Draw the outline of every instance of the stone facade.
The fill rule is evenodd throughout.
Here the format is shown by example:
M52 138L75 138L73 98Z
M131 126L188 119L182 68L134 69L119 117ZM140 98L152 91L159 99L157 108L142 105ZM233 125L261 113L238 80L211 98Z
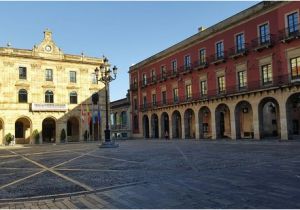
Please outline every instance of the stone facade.
M131 138L132 134L131 125L130 115L131 111L130 100L129 94L127 94L127 97L119 100L114 101L110 103L111 123L111 135L113 139L127 139Z
M141 138L164 138L166 133L172 138L215 139L225 138L236 139L246 138L257 139L267 138L290 139L298 139L300 132L300 95L299 91L300 69L300 28L299 21L300 2L261 2L243 11L184 40L130 67L130 91L131 95L133 136Z
M37 130L40 135L39 143L46 142L60 142L62 129L66 131L66 141L76 141L83 140L83 135L85 130L89 130L87 110L91 112L92 108L91 95L96 92L100 97L100 106L101 116L105 117L105 103L104 84L96 84L94 69L104 62L102 58L87 57L84 55L74 55L64 54L62 50L58 48L52 38L52 32L46 29L42 42L31 50L19 49L13 48L9 46L0 48L0 70L1 74L0 81L0 144L5 144L4 137L8 132L16 137L16 143L38 143L34 140L33 131ZM102 123L106 120L103 118L98 128L100 136L104 137Z

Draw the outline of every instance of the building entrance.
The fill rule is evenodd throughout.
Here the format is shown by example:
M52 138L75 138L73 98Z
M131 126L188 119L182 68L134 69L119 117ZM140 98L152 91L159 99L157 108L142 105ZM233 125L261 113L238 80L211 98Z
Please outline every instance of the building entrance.
M43 121L42 126L42 131L43 143L54 143L56 140L56 129L55 120L51 118L47 118Z
M149 120L147 115L144 115L143 118L143 128L144 138L149 138Z
M227 105L223 104L220 104L216 109L216 130L217 138L229 138L231 137L231 133L230 116L230 111Z

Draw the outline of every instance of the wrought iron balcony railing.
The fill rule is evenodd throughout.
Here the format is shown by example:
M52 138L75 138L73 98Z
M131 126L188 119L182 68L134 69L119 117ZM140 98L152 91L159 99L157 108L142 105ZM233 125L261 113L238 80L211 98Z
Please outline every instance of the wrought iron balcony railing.
M273 34L266 34L268 35L261 36L256 38L252 40L252 46L255 51L260 51L266 48L270 48L274 46L275 42L276 38L275 40L275 35Z
M137 83L134 83L130 84L130 89L131 91L135 91L139 88L138 87Z
M278 32L279 36L279 40L284 43L291 41L291 40L300 38L300 24L296 24L294 25L283 29Z
M199 101L212 99L225 97L227 96L246 93L246 92L261 91L267 89L291 85L300 85L300 75L298 76L291 77L291 75L282 75L270 78L267 83L262 80L252 80L249 77L249 81L242 86L239 84L226 86L224 91L220 92L218 88L212 89L207 90L205 95L200 92L193 93L191 97L187 98L186 96L180 96L175 100L172 98L165 101L157 101L155 106L151 103L144 104L140 106L140 111L145 111L153 109L162 108L160 107L170 106L187 103L190 103L194 101Z
M223 51L219 52L215 54L210 57L211 63L215 64L215 65L225 62L227 58L227 51Z
M118 124L116 125L111 125L111 129L112 131L117 130L125 130L129 129L129 126L126 124Z
M249 51L249 45L248 43L244 43L244 44L240 46L236 46L229 49L228 56L232 58L236 58L241 57L247 55L247 54Z
M193 68L198 70L207 68L209 65L209 58L206 57L205 59L201 61L202 60L198 60L193 63Z

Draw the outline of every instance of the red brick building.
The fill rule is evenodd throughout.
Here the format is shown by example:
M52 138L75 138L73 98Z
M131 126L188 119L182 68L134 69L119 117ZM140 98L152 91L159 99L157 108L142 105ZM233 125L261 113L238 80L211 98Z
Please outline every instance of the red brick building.
M231 17L204 30L200 28L198 33L130 67L130 92L132 108L132 120L133 136L143 138L164 138L166 131L170 138L193 138L197 139L212 138L229 138L233 139L248 138L262 139L267 138L295 139L300 133L300 94L299 90L300 78L300 47L299 18L300 2L261 2Z

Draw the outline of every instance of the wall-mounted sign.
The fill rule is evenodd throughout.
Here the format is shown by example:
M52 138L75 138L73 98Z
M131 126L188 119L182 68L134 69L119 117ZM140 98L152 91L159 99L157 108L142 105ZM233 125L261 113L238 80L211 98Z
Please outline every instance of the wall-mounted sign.
M60 112L62 111L64 112L68 110L68 108L67 104L60 104L44 103L39 104L35 103L32 103L31 106L31 110L34 111L56 111Z

